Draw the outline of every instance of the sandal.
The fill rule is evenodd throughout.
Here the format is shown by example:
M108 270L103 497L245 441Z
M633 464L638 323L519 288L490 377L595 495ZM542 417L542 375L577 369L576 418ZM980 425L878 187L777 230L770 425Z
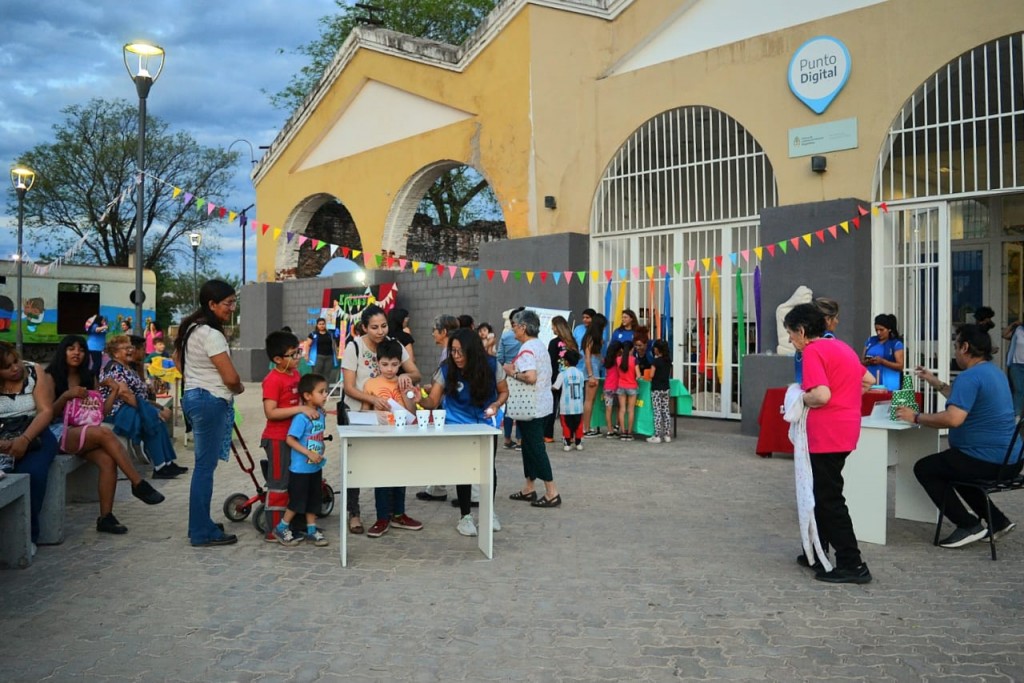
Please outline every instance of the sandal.
M517 491L509 496L509 499L513 500L526 501L530 502L534 505L537 500L537 491L532 491L528 493L524 493L521 491Z
M348 524L350 533L357 534L363 534L365 530L358 515L350 515Z
M534 507L545 508L558 507L562 504L560 493L553 498L543 497L530 503Z

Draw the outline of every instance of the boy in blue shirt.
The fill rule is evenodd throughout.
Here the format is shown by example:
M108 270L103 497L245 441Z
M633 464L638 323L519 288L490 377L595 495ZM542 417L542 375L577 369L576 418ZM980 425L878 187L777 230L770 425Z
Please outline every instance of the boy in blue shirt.
M327 400L328 391L327 380L323 376L311 373L302 377L298 384L298 393L304 406L311 407L317 411L317 417L311 419L301 412L293 417L285 442L291 449L288 486L289 502L281 521L274 527L273 535L285 547L294 547L304 540L295 535L290 528L291 521L298 514L305 514L307 529L306 536L318 547L327 546L328 542L321 529L316 527L316 519L322 505L322 469L325 462L324 450L325 412L323 408Z
M572 450L573 444L578 451L583 451L583 432L582 417L584 402L584 386L586 382L586 378L578 366L581 358L579 352L572 349L564 351L558 376L552 386L553 390L560 389L561 393L559 401L559 408L564 440L563 450L567 452Z

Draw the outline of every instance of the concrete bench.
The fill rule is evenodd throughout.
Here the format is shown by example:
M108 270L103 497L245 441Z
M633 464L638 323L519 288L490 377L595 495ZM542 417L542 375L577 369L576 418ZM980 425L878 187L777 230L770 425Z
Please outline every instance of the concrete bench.
M0 569L27 568L32 562L29 494L29 474L8 474L0 480Z
M67 502L98 502L98 481L99 469L93 464L78 456L60 453L56 456L48 471L47 488L39 518L40 528L38 544L43 545L61 544L65 538L65 526L66 506Z

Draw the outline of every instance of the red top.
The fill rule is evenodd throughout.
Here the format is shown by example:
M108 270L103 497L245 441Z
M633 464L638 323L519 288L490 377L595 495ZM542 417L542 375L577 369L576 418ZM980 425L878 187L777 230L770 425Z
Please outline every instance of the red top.
M273 368L262 382L262 394L263 400L272 400L276 402L278 408L290 408L298 405L300 398L297 390L300 377L300 373L294 369L288 372L281 372ZM268 420L261 438L285 441L291 424L291 418L280 420Z
M819 386L828 386L832 396L826 405L809 409L807 421L808 448L810 453L848 452L855 449L860 435L862 382L865 371L856 352L846 344L838 339L821 338L808 343L803 352L803 369L802 388L807 391Z
M638 383L636 375L636 360L631 352L627 350L625 353L627 360L627 370L622 370L620 365L618 365L619 370L618 375L618 389L638 389ZM621 358L617 361L621 364Z

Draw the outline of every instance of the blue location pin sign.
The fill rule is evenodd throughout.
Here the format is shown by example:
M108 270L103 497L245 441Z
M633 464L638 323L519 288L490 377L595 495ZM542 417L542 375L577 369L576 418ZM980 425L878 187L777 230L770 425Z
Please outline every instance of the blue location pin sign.
M851 62L849 52L844 44L837 39L829 36L818 36L807 41L795 52L790 62L788 75L790 88L796 97L817 114L823 113L845 85L849 77Z

